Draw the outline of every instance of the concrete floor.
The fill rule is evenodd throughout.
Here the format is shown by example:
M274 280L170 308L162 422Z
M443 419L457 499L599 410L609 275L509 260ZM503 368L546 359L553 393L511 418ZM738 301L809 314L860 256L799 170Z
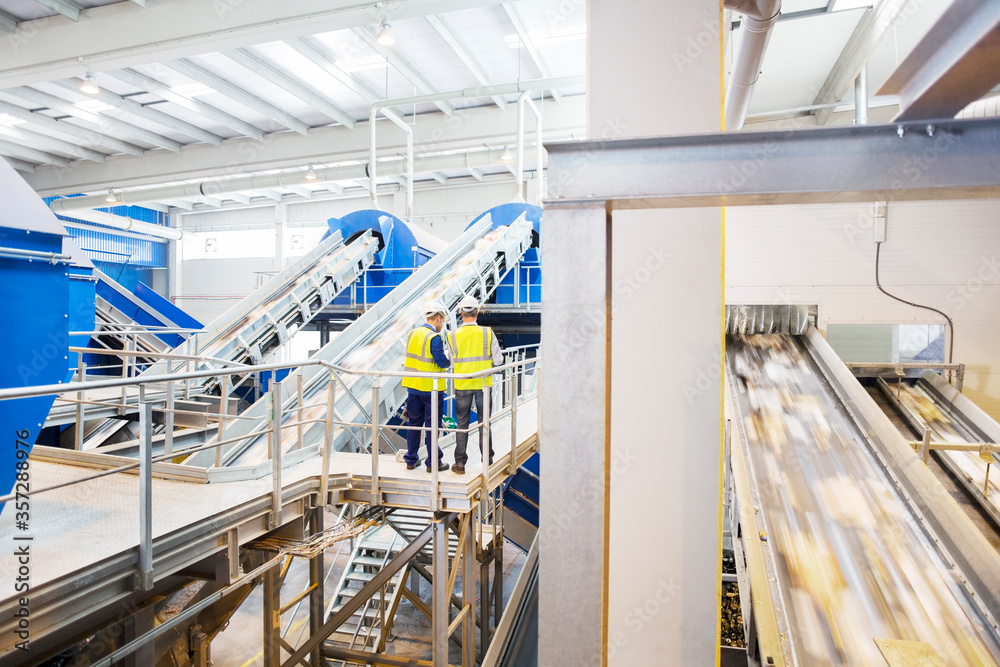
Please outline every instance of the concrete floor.
M263 665L262 612L262 589L258 586L234 616L227 628L218 635L212 643L211 657L215 667L254 667ZM431 622L412 603L404 599L399 604L386 653L428 660L433 656L430 642ZM295 613L290 609L282 618L282 629L289 628L284 639L294 646L301 644L308 635L308 604L304 601ZM508 542L504 550L504 601L505 605L523 566L525 555ZM286 578L281 594L283 600L291 599L308 585L308 563L301 559L295 559ZM326 592L329 601L340 579L349 554L349 545L345 542L340 556L336 558L337 548L327 550L326 561L327 569ZM420 577L420 598L430 605L431 586ZM450 663L461 664L461 651L459 645L452 641ZM337 518L336 514L327 513L326 526L334 525ZM455 593L460 595L462 584L460 575L456 581Z

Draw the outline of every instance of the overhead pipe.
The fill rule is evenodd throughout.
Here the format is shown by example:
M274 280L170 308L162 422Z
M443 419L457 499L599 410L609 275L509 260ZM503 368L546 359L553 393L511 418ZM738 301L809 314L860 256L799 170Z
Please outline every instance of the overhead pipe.
M968 105L954 117L957 119L990 118L1000 116L1000 95L994 95L976 101Z
M408 138L408 148L407 161L412 168L413 161L411 128L398 117L394 119L383 112L390 107L456 99L465 99L505 94L522 93L532 90L541 90L586 84L585 76L573 76L553 77L469 88L439 93L427 94L382 100L372 103L369 110L369 131L370 135L369 164L365 174L369 181L369 193L373 208L377 208L376 180L377 174L377 130L375 120L379 111L406 131ZM539 135L539 158L538 170L542 171L541 154L541 115L539 109L531 102L532 107L538 119ZM408 215L412 217L412 172L408 178ZM518 124L522 130L519 134L523 146L523 118L521 97L519 100ZM522 149L518 148L519 159L522 159ZM518 177L518 190L522 179Z
M52 201L49 208L58 214L123 230L140 233L159 238L173 240L182 239L183 231L176 228L138 221L131 218L94 210L89 208L75 209L56 205L62 202L70 202L80 198L65 198ZM106 201L103 206L108 206Z
M530 96L530 91L526 90L519 95L517 103L517 132L515 177L516 181L515 198L525 202L523 189L524 177L524 108L526 104L531 108L535 115L536 121L536 172L538 180L537 194L537 205L541 205L544 195L543 143L542 134L543 124L541 108L534 103Z
M864 125L868 123L868 116L869 102L868 89L867 62L862 68L855 80L854 92L855 110L855 125Z
M741 23L742 31L740 44L728 85L725 103L725 130L739 130L744 124L752 91L759 77L760 69L771 33L781 11L781 0L725 0L724 6L743 15Z

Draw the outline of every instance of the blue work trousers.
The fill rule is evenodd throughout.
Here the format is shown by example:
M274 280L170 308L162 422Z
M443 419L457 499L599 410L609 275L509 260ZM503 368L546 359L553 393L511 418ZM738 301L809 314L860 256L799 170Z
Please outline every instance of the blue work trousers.
M424 427L429 428L431 424L431 392L425 392L408 389L406 408L408 418L407 425L413 427ZM406 430L407 452L404 459L408 465L416 465L421 460L419 455L421 432L414 430ZM438 409L438 427L442 427L442 418L444 414L444 391L438 391L439 404ZM428 455L425 464L428 469L431 464L431 432L427 430L425 439ZM439 465L444 463L443 451L438 447ZM439 430L439 437L444 432Z

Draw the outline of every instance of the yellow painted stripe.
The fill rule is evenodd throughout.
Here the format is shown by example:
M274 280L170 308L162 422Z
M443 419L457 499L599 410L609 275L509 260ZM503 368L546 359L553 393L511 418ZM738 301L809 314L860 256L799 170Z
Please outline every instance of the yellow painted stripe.
M723 547L722 533L724 525L724 508L725 450L725 374L724 370L725 360L725 332L726 328L725 309L725 207L721 207L721 246L720 277L721 289L720 312L720 337L721 341L720 370L719 470L718 521L718 559L716 589L716 617L715 621L716 643L716 658L715 663L717 667L721 664L721 608L722 582L721 578ZM725 65L724 0L719 0L720 100L720 130L725 132Z

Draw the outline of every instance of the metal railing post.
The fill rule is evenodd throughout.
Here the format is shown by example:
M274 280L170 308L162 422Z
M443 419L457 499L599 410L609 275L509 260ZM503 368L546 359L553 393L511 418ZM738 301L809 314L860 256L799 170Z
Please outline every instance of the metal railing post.
M217 432L217 442L224 441L225 425L228 414L229 375L222 375L220 379L220 414ZM215 465L218 469L221 465L222 446L215 447Z
M380 378L374 376L371 391L371 461L372 465L371 476L371 505L374 507L381 504L379 484L379 473L378 414L379 400Z
M75 447L77 451L83 450L85 423L85 409L84 402L86 393L82 390L77 393L76 420ZM78 358L77 375L80 382L85 381L86 369L83 353L78 353Z
M153 586L152 520L152 405L143 400L139 406L140 425L139 452L139 534L139 582L141 590L146 591L151 590Z
M485 386L483 390L483 415L480 415L480 439L482 452L483 470L487 470L489 466L489 453L491 444L490 433L490 424L492 389L490 386Z
M270 418L271 422L271 431L270 435L272 440L271 456L272 460L272 529L281 524L281 493L282 489L281 480L282 439L281 430L281 381L272 381Z
M301 450L303 443L303 398L302 371L300 370L296 377L297 415L297 442L296 449Z
M517 460L516 450L518 442L517 435L517 415L518 393L518 377L517 373L518 369L512 369L512 381L510 422L511 442L511 461L508 474L514 474Z
M431 445L429 455L430 459L431 479L431 484L430 507L431 511L437 511L439 508L439 500L438 496L439 482L438 432L438 421L440 417L438 405L438 395L437 382L435 378L432 385L431 398ZM425 436L423 432L420 432L421 440L424 440Z
M167 393L165 406L166 410L164 422L165 426L164 454L169 455L172 453L175 417L174 413L175 401L175 384L173 380L169 380L166 385L166 389ZM167 362L167 372L169 376L173 372L172 363L169 359Z
M320 496L319 507L325 507L327 503L328 483L328 479L331 453L334 439L334 427L333 422L335 409L336 387L336 380L331 378L328 383L328 391L325 422L325 434L322 453L322 473L320 483Z

